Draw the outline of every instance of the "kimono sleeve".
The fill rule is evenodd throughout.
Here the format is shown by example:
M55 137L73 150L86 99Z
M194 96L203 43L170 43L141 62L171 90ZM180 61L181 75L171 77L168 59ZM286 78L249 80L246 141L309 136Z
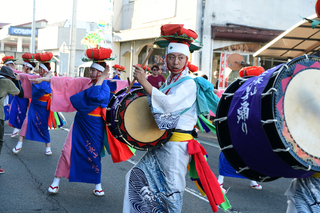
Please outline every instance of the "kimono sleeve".
M80 77L78 78L64 77L51 77L52 100L51 105L51 109L52 111L61 112L72 112L77 110L72 106L70 99L71 96L80 92L90 87L90 82L92 81L88 78L84 78Z

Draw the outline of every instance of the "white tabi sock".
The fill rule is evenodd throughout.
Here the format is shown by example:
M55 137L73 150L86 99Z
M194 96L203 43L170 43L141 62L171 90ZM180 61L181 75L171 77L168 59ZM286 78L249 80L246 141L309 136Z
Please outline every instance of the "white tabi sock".
M19 142L19 140L16 146L17 149L21 148L23 143L24 142Z
M95 190L101 191L102 190L101 183L95 185Z
M51 147L46 147L46 152L51 151Z
M224 180L224 176L220 175L218 177L218 181L220 185L223 184Z
M54 187L59 186L60 178L54 178L53 182L51 186Z

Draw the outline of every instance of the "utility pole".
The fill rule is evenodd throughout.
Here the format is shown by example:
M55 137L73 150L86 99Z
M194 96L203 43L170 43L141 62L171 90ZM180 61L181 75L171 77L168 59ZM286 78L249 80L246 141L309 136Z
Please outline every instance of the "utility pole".
M36 3L35 1L37 0L33 0L33 18L32 23L31 38L31 42L29 46L29 52L34 53L35 53L35 23L36 25L35 20L35 13Z
M75 52L76 38L76 34L77 12L77 0L73 0L73 4L72 21L70 29L70 45L69 62L69 75L70 77L74 77L75 58Z

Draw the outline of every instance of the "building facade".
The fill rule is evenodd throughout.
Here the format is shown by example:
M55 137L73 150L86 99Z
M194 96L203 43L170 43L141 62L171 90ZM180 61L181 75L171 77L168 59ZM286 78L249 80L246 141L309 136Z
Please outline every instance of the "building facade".
M212 73L221 69L221 56L229 55L233 53L238 53L244 56L244 59L247 64L257 64L252 55L256 51L262 46L272 40L282 32L300 20L302 16L306 17L314 13L314 8L316 0L303 1L299 0L284 0L280 1L274 0L244 0L240 1L234 0L160 0L123 0L119 1L114 1L113 10L113 49L118 57L115 62L125 66L127 71L122 78L132 77L132 65L142 63L151 47L155 49L148 62L149 67L156 63L161 66L165 65L164 57L165 51L152 45L154 41L160 34L160 27L165 24L184 24L185 28L195 30L198 34L198 39L203 45L202 51L193 53L189 59L192 63L199 67L200 71L208 76L212 83L216 81Z

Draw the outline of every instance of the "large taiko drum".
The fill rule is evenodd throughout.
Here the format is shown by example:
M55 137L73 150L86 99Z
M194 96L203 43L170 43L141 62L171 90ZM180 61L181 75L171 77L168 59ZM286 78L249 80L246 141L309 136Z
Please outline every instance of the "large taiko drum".
M160 130L155 121L148 105L147 94L143 88L139 87L134 87L127 93L128 88L124 88L116 93L111 99L108 105L107 112L107 125L112 135L120 141L136 149L143 150L151 150L159 147L169 140L172 135L174 129L168 130Z
M217 136L222 151L233 168L242 175L250 179L258 181L271 181L281 177L292 178L301 178L310 176L315 172L320 172L320 89L320 57L305 55L294 59L286 64L282 64L264 72L260 76L241 78L232 83L223 93L217 109L215 124L217 128Z

